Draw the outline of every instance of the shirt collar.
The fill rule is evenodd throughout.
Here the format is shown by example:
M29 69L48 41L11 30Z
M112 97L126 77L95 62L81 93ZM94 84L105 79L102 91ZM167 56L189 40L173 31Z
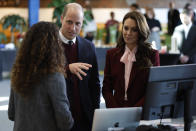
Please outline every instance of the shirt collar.
M189 31L192 25L192 23L188 24L190 25L184 25L185 37L186 38L187 38Z
M187 25L183 24L184 28L189 29L191 28L192 24L193 23L191 23Z
M59 34L60 38L63 43L68 44L68 40L69 42L70 40L69 40L63 36L62 32L60 31L62 30L59 30ZM76 36L75 38L71 40L72 42L73 40L74 45L76 42Z
M134 54L135 55L137 51L137 46L135 47L131 50L129 49L127 45L125 47L125 51L127 51Z

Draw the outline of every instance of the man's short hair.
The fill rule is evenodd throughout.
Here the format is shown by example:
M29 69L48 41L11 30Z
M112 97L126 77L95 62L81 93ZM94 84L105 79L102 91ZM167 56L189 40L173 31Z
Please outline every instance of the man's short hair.
M71 5L73 8L73 4L75 7L81 8L81 9L83 13L83 8L80 4L76 3L69 3L65 5L64 8L62 15L64 17L65 17L67 12L68 8L70 8Z
M129 6L132 7L133 7L137 9L140 9L139 5L137 3L133 3Z
M182 14L184 14L190 16L192 15L193 11L192 9L183 9L181 13Z

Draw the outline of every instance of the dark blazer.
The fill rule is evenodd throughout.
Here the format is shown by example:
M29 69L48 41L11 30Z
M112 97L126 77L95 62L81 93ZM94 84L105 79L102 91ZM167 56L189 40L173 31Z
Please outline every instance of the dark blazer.
M113 48L113 49L107 51L106 58L106 63L104 72L104 76L102 92L106 103L106 107L109 108L121 107L125 106L123 104L125 92L125 81L124 77L125 67L124 63L120 62L120 60L124 52L119 50L121 49L117 48ZM148 70L142 70L137 67L135 63L133 63L132 71L131 71L127 93L128 101L129 105L127 106L131 107L138 106L142 106L144 101L145 89L147 84L148 74ZM154 54L151 58L151 60L154 66L156 66L160 65L159 58L159 52L154 50Z
M92 68L89 68L89 70L84 72L88 73L87 74L87 76L83 76L83 80L78 80L78 86L80 94L80 99L82 107L81 107L85 114L84 114L87 118L89 121L88 123L92 124L94 111L97 108L99 108L100 102L100 84L98 71L98 67L96 54L94 44L91 42L78 36L77 35L76 41L78 45L78 62L80 62L87 63L92 65ZM72 88L73 87L72 82L71 83L69 78L65 80L67 80L67 84L68 88ZM69 93L69 90L68 91ZM71 104L71 101L70 102Z
M179 46L180 53L181 53L185 55L189 56L189 62L188 60L189 65L191 63L196 63L196 26L194 25L192 25L189 31L186 40L185 37L183 25L179 25L181 26L178 26L175 28L174 35L178 33L179 34L177 39L177 43ZM179 38L180 37L182 38Z
M32 95L29 99L25 99L18 94L11 90L10 98L9 101L8 116L10 120L14 121L14 127L13 131L68 131L72 127L74 122L71 113L69 109L69 103L66 92L66 85L65 80L63 75L59 73L55 73L47 76L42 77L42 79L38 84L37 83L33 89Z
M173 34L175 27L181 24L180 18L180 14L178 10L176 9L170 9L168 13L168 23L167 28L168 26L168 34L171 35Z

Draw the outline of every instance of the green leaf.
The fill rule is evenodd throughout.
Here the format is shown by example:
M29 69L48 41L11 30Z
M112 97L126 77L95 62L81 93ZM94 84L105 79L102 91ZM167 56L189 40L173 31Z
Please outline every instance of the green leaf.
M53 15L52 18L59 27L61 27L61 24L60 19L62 12L63 14L64 6L69 3L75 2L75 0L52 0L52 2L48 4L48 7L54 7Z
M0 32L0 45L4 39L4 42L8 40L7 39L6 35L2 32Z

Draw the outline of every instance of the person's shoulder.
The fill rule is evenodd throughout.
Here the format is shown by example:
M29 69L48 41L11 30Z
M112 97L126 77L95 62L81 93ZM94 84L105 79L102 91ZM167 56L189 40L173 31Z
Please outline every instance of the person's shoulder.
M161 22L157 19L153 19L158 23L159 23Z
M120 48L112 48L108 50L107 49L107 53L108 55L115 54L119 52L120 52Z
M194 29L196 29L196 25L193 24L192 27Z
M153 54L155 54L159 53L159 51L155 49L152 49Z
M64 88L66 85L66 83L65 78L63 74L58 72L54 72L56 73L51 73L47 75L45 80L44 81L45 88L49 91L47 92L51 92L55 89L60 90L64 90Z
M92 45L94 44L90 41L86 39L79 36L77 36L78 41L79 43L83 43Z
M119 23L119 21L115 20L115 23Z
M175 29L176 31L180 31L184 30L182 23L181 25L176 26Z
M62 73L56 72L55 73L51 73L49 74L45 77L46 79L46 81L62 81L63 80L64 82L64 75Z
M192 25L191 30L190 28L190 32L194 34L195 36L196 34L196 25Z
M119 50L119 48L112 48L107 51L108 52L115 52Z
M177 9L172 10L176 13L179 13L179 10Z

